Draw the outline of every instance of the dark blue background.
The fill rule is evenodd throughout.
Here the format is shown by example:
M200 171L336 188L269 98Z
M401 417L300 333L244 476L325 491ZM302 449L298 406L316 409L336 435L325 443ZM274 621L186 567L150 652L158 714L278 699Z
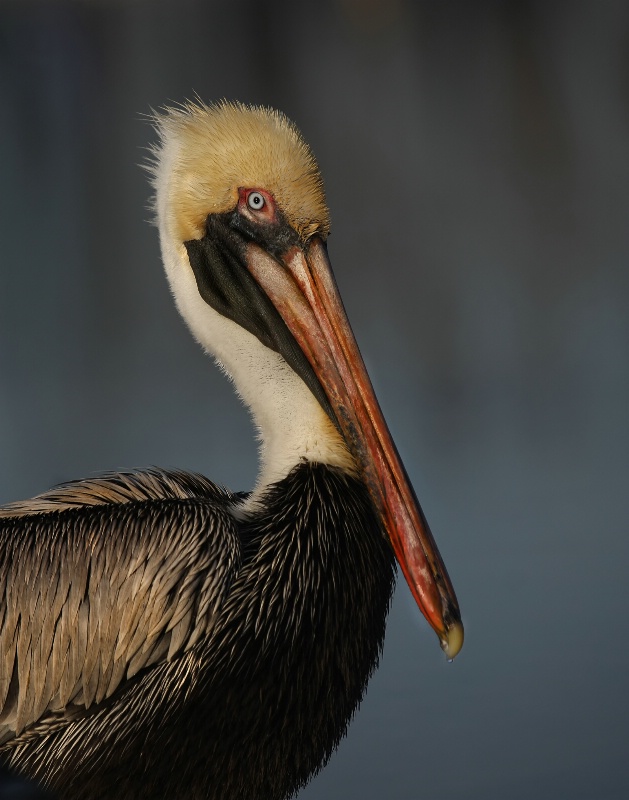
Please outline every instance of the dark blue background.
M172 305L160 264L156 232L148 223L149 187L140 164L153 133L141 114L198 93L203 100L229 98L275 105L294 118L315 150L324 174L333 223L330 250L340 288L383 407L456 586L468 632L465 649L449 666L402 582L396 596L382 663L347 737L325 771L300 795L304 799L554 800L558 798L612 800L629 797L627 646L629 330L629 4L620 0L469 2L354 0L301 3L254 0L138 0L63 2L1 2L0 8L0 502L27 497L61 481L114 469L158 465L195 469L237 490L252 487L256 461L252 427L225 380L193 342Z

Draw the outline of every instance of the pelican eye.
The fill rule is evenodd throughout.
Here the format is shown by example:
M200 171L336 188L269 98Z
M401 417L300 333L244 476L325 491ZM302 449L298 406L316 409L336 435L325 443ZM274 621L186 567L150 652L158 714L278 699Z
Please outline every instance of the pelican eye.
M249 194L247 198L247 203L250 209L255 211L259 211L263 209L265 205L265 199L261 193L254 191Z

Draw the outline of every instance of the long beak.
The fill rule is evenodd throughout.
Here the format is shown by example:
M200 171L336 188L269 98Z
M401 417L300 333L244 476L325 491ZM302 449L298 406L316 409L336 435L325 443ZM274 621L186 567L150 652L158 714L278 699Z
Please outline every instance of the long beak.
M439 637L443 649L450 660L456 656L463 644L463 628L455 593L432 535L387 427L350 326L334 279L325 244L315 235L304 248L293 246L279 260L254 243L248 243L246 257L249 271L277 309L314 370L330 402L347 443L357 461L407 582L420 609Z

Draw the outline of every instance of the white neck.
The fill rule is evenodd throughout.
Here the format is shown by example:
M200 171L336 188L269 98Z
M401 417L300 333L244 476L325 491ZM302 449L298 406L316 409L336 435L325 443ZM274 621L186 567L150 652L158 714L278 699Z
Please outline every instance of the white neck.
M184 244L175 241L172 235L171 212L168 202L169 153L164 151L156 174L156 207L163 261L176 304L195 337L232 379L239 395L249 408L259 433L260 445L260 469L255 489L248 502L253 507L269 485L285 477L296 465L305 460L333 465L346 469L353 469L353 461L342 438L306 385L278 353L267 348L252 334L236 323L215 311L200 296Z

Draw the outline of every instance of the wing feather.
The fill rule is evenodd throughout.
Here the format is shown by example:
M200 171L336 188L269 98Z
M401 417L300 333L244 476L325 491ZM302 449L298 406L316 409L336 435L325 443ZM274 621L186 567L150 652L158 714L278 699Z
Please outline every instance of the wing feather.
M111 696L138 672L174 658L210 634L217 614L240 563L240 544L230 507L235 498L199 476L153 470L145 473L125 473L63 486L27 502L0 508L0 585L5 587L0 603L0 743L39 724L50 714L57 715L83 713Z
M105 695L105 699L111 696L121 684L126 674L128 666L127 660L121 657L117 659L113 658L113 665L110 680Z
M7 704L7 699L11 682L13 675L18 636L15 628L11 629L9 628L6 633L6 637L3 642L4 645L0 662L0 710L0 721L2 721L8 711L5 707Z
M191 607L190 606L184 616L180 617L176 625L170 630L171 636L167 659L172 658L173 654L182 649L184 643L189 638L192 619L192 614Z

